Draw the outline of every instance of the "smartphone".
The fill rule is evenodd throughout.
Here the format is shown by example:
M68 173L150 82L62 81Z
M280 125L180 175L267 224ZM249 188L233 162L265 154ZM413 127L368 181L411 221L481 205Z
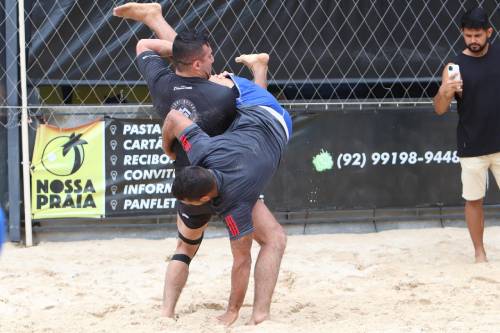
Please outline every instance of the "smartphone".
M460 69L459 70L459 65L455 64L450 64L447 69L448 71L448 77L451 77L452 75L456 75L454 80L461 80Z

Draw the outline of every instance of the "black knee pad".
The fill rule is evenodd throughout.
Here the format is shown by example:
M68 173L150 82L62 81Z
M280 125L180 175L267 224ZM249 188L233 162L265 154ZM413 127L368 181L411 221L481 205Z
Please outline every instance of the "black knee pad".
M209 221L212 215L205 215L191 216L190 218L186 218L186 216L182 215L180 215L183 222L188 228L193 229L198 229L206 225Z
M183 204L181 201L176 201L177 211L178 215L187 227L191 229L198 229L206 225L210 221L211 216L215 214L210 204L206 204L199 206L195 206Z
M188 256L184 254L174 254L171 259L171 260L175 260L180 261L186 263L189 267L191 260L192 259Z

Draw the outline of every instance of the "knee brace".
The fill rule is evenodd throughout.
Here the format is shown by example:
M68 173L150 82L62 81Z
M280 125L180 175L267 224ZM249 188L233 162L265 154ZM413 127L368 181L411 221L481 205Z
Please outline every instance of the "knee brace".
M181 240L186 243L192 245L197 245L201 243L203 239L204 233L201 236L201 237L195 240L188 239L179 232L178 235ZM171 259L171 260L175 260L180 261L186 263L189 267L190 261L191 263L192 258L184 254L174 254ZM197 248L194 254L195 256L198 250Z
M174 254L171 259L171 260L175 260L180 261L186 263L189 267L190 261L191 263L191 258L188 256L184 254Z
M178 233L178 237L184 242L191 245L196 245L201 243L203 239L204 233L202 233L201 237L195 240L193 240L189 239L184 236L179 232Z

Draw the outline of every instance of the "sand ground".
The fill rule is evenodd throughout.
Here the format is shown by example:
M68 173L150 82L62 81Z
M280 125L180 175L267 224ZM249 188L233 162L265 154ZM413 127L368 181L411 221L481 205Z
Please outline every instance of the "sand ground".
M174 320L159 317L165 268L176 240L117 239L101 241L47 242L28 249L7 243L0 259L0 332L320 332L500 332L500 227L486 228L485 237L490 263L473 265L472 248L466 228L459 228L385 231L381 233L290 236L272 306L272 320L255 327L244 326L250 315L253 296L252 281L238 321L230 329L218 324L214 318L223 312L229 295L231 260L229 241L223 238L205 240L196 259L191 264L189 280L178 304L178 318ZM253 253L257 253L258 247L254 246Z

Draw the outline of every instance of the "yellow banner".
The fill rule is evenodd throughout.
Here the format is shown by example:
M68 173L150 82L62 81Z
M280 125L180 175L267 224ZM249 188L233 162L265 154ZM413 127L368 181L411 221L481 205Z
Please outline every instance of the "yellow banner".
M37 130L31 168L32 178L32 213L34 219L75 217L96 218L103 217L105 213L105 188L104 133L105 125L104 121L97 121L75 128L63 129L48 125L40 125Z

